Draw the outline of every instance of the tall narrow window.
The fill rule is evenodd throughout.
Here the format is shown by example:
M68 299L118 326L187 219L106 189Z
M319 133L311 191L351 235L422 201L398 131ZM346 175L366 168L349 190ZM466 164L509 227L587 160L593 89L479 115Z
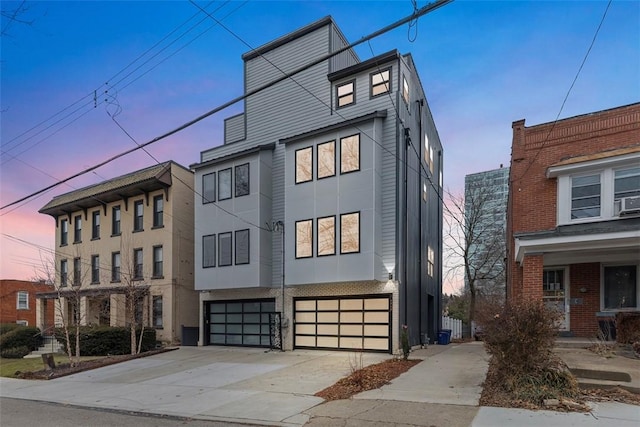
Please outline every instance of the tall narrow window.
M16 308L19 310L28 310L29 308L29 296L27 291L18 291L17 294L17 299Z
M426 202L427 202L428 198L428 189L426 181L424 181L423 184L423 201Z
M153 277L158 278L163 276L163 246L154 246L153 251Z
M114 206L112 209L112 235L120 235L121 233L121 215L120 206Z
M249 230L248 229L244 230L239 230L235 232L235 260L236 265L249 264L249 251L250 247L249 234Z
M164 200L163 195L158 195L153 198L153 228L163 227Z
M232 235L231 231L226 233L220 233L218 236L219 242L218 240L219 255L218 266L228 266L232 265Z
M216 201L216 172L203 175L202 180L202 203L204 204L211 203Z
M403 99L408 106L409 103L409 85L407 80L405 76L403 76L403 86L402 95Z
M340 217L341 254L356 253L360 251L360 212L356 212L354 213L342 214Z
M360 170L360 134L356 134L351 136L345 137L340 139L341 150L340 157L341 161L340 170L341 173L347 173Z
M68 283L68 260L64 259L60 261L60 286L62 287L66 287Z
M336 172L335 161L336 163L335 148L335 141L330 141L324 143L318 144L317 149L317 173L318 179L335 176Z
M336 249L335 216L329 216L331 217L317 218L317 231L318 235L317 240L317 256L335 255Z
M218 199L221 200L230 199L232 196L231 190L232 186L232 169L228 168L218 172Z
M250 174L249 163L235 166L235 197L238 197L250 194L250 182L249 184Z
M142 231L143 229L143 214L144 208L142 199L134 202L134 231Z
M121 259L120 252L115 252L113 253L112 254L112 279L111 277L112 282L120 282L121 278Z
M60 245L63 246L68 244L68 220L66 219L62 219L60 225Z
M295 258L307 258L312 257L313 237L313 220L307 220L297 221L295 224Z
M371 94L372 97L391 92L391 88L390 79L391 68L389 68L376 73L372 73L370 76Z
M431 167L430 164L429 145L429 139L427 134L425 132L424 137L424 159L425 163Z
M427 255L427 273L430 277L434 277L435 256L434 250L429 245Z
M100 272L99 255L92 255L91 260L91 283L94 284L98 284L100 281Z
M355 80L349 82L341 84L336 86L336 90L337 108L346 106L355 103Z
M163 300L162 296L153 296L152 316L153 320L153 327L159 329L163 327Z
M134 264L133 279L139 280L143 278L143 251L140 247L134 250L133 255Z
M80 286L81 284L81 260L79 257L75 257L73 261L73 285L76 286Z
M216 234L202 236L204 237L202 238L203 264L203 268L216 267Z
M100 237L100 210L92 212L92 239L99 239Z
M307 147L295 151L295 184L311 181L313 178L312 166L313 160L313 147Z
M600 174L572 178L571 199L571 219L577 219L595 217L600 216L601 192Z
M82 219L81 215L78 215L74 217L74 243L80 243L82 240Z

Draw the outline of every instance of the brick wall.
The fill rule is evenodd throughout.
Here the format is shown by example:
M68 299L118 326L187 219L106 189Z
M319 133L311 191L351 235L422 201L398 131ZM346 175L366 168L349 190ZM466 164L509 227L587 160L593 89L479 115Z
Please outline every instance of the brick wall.
M591 337L597 337L598 325L595 313L599 311L600 307L600 263L582 263L570 265L570 297L581 299L582 303L572 305L570 313L570 329L576 336Z
M20 320L27 321L28 325L37 327L36 320L36 293L41 292L50 292L53 288L43 283L18 280L0 280L0 323L16 323ZM17 309L17 294L22 291L28 293L28 309ZM54 311L54 305L51 303L47 305L47 314L46 312L47 325L53 325Z

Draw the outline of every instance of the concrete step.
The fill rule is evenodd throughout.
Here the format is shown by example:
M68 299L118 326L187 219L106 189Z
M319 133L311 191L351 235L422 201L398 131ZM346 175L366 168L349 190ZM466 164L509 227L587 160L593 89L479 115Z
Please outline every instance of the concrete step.
M555 348L587 348L595 343L591 340L586 338L568 337L561 337L556 339L555 344ZM612 344L615 342L611 342Z

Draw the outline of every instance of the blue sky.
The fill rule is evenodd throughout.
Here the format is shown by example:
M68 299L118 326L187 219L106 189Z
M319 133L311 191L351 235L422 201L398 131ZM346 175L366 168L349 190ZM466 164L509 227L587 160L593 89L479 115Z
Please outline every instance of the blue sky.
M139 1L25 2L26 10L16 17L30 23L10 22L3 16L19 7L21 2L2 1L1 128L0 203L4 205L135 146L110 115L139 143L152 139L243 93L242 54L250 49L201 13L190 1ZM456 1L418 19L417 30L406 25L357 48L362 60L395 48L414 57L444 147L445 187L457 194L463 190L464 175L509 165L512 121L525 118L528 126L555 120L607 7L608 1ZM394 1L258 1L198 2L253 48L330 14L348 39L352 42L413 12L411 0ZM559 118L578 115L640 101L640 1L612 1L594 45ZM54 247L54 222L36 211L55 195L156 163L141 150L33 200L0 212L1 232L50 249ZM241 111L240 103L148 148L159 161L172 159L187 166L198 161L200 151L222 143L222 119ZM0 278L29 279L43 254L33 246L0 236L1 261Z

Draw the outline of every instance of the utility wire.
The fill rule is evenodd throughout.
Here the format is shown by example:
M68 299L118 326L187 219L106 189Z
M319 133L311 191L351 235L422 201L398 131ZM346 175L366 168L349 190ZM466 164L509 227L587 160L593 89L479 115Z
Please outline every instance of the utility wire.
M331 58L353 48L362 43L378 36L449 3L454 0L439 0L421 8L412 14L393 23L362 38L357 41L335 51L327 54L305 65L300 67L289 73L222 104L183 124L134 148L125 151L115 155L91 167L85 169L44 188L3 206L0 209L2 210L35 196L43 192L56 187L68 181L83 175L140 149L173 135L234 104L258 93L280 82Z

